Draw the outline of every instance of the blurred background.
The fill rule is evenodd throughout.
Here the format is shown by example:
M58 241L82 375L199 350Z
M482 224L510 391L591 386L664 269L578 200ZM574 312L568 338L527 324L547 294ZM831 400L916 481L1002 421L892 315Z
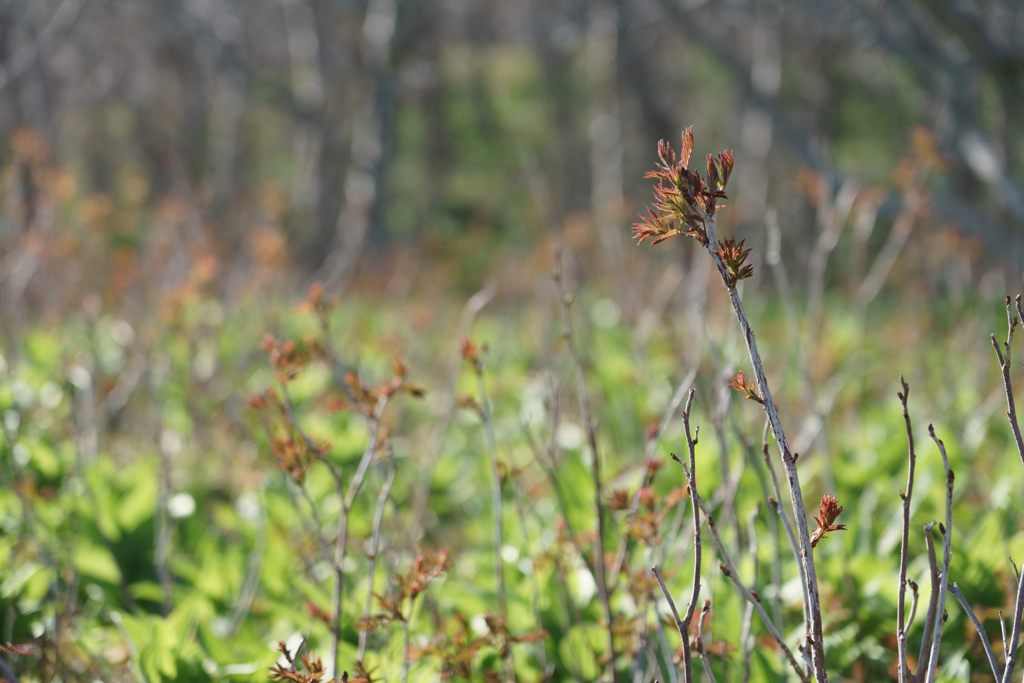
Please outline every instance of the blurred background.
M1022 9L1014 2L810 2L654 0L623 2L475 2L464 0L183 0L124 2L101 0L5 0L0 7L0 128L5 166L2 275L7 319L56 313L90 293L138 309L159 281L165 289L183 283L189 270L232 301L262 268L283 269L297 282L320 278L337 292L361 276L368 286L407 288L420 281L473 288L500 254L526 252L562 240L595 252L592 266L629 274L628 227L649 196L648 170L660 137L675 142L684 126L695 126L699 154L733 148L738 168L721 222L752 244L766 243L765 208L775 209L788 261L802 271L823 228L817 209L840 198L862 218L853 241L879 249L914 184L929 190L912 201L913 224L896 235L941 234L928 248L946 250L924 266L937 286L962 288L1020 261L1024 189L1018 176L1024 155Z
M459 407L459 393L480 391L456 354L463 336L488 345L486 373L506 497L507 567L513 632L548 631L544 644L514 649L524 680L595 680L604 644L592 635L602 617L589 573L554 522L573 519L584 532L593 526L593 493L577 483L565 503L548 484L558 476L589 482L590 454L551 274L560 246L610 489L640 486L643 462L684 442L670 399L691 380L699 388L694 421L703 422L700 484L739 521L763 500L753 466L763 418L723 387L749 361L711 261L687 238L636 248L629 229L648 204L658 143L694 126L697 168L706 154L732 148L736 162L717 232L746 240L755 274L742 288L799 459L808 500L835 491L851 528L819 549L831 672L857 682L895 679L896 556L906 461L905 429L894 394L901 372L915 387L911 407L921 437L929 420L948 441L956 473L958 522L952 571L994 635L998 609L1012 610L1010 551L1024 552L1018 504L1024 481L1005 421L1005 400L987 334L1006 330L1003 297L1024 285L1024 5L1010 0L591 0L0 0L0 639L37 648L1 653L28 680L265 680L279 639L329 652L330 560L319 555L306 509L332 527L341 503L320 461L303 500L279 467L281 427L246 401L282 381L259 348L264 337L330 339L369 387L392 376L392 353L401 351L429 399L395 401L383 421L392 436L354 506L342 659L354 662L363 602L428 549L453 549L447 583L421 602L439 624L453 614L479 620L494 608L488 503L492 483L479 416ZM341 471L352 472L368 439L362 417L328 407L348 385L331 385L331 363L299 354L305 372L290 386L296 414ZM954 605L943 653L948 680L967 681L987 662L963 613ZM743 606L725 580L709 569L721 660L736 672ZM770 543L761 540L761 565L746 564L792 628L801 613L791 560L769 579ZM398 462L375 576L366 548L389 463ZM371 636L368 660L395 681L403 652L394 628ZM929 450L915 515L943 515L939 457ZM648 625L620 589L617 611L649 652ZM778 681L781 659L761 647L750 681ZM315 281L339 304L318 327L321 299L300 302ZM924 540L914 526L911 575L927 580ZM689 552L679 515L660 552ZM645 577L643 549L631 540L624 566ZM726 541L740 554L750 539L737 522ZM440 666L426 658L412 680L432 680ZM551 447L553 475L536 455L534 439ZM680 485L673 470L656 481L659 496ZM434 635L427 613L414 625L422 643ZM473 673L502 671L494 651ZM628 547L621 516L607 533ZM664 444L648 441L665 414ZM771 534L763 504L757 533Z

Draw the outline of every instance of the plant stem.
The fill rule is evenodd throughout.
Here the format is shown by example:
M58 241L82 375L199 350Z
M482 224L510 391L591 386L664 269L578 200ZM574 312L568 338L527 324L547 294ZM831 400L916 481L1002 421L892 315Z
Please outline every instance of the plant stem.
M1024 615L1024 573L1020 573L1018 581L1018 587L1016 596L1012 630L1008 648L1008 656L1002 680L1003 683L1008 683L1011 681L1016 663L1018 644L1020 635L1022 615Z
M940 530L943 534L943 558L938 601L935 612L935 625L932 648L928 662L927 674L924 683L932 683L935 679L939 653L939 646L945 621L944 616L944 608L948 583L948 575L951 558L952 506L952 496L954 481L954 474L950 467L948 458L943 442L936 437L933 426L929 424L929 433L938 447L942 456L946 473L946 514L944 527Z
M700 529L700 513L696 485L695 460L695 448L697 441L691 434L690 421L692 403L696 393L694 389L690 389L682 415L690 465L690 471L688 477L688 489L692 504L694 531L694 572L690 600L682 624L684 628L683 634L688 633L689 626L693 616L700 591L700 576L702 547ZM687 681L692 680L691 664L688 637L683 642L684 664L684 670L687 676Z
M754 333L750 326L738 293L721 258L717 253L718 245L715 235L715 222L712 216L704 214L704 224L708 238L708 249L725 284L745 340L761 394L762 404L779 447L785 471L798 533L799 553L798 557L803 569L811 619L809 638L812 655L811 659L816 683L829 683L824 661L823 634L820 599L813 555L795 458L791 451L774 403L757 346Z
M924 524L925 540L928 553L931 589L928 608L925 615L925 621L921 645L918 658L918 678L920 678L922 667L926 667L931 655L932 637L935 625L939 594L939 571L936 556L932 531L935 521Z
M974 625L980 637L984 649L996 681L1000 681L1000 676L996 659L988 638L983 627L955 581L948 589L958 600L962 608Z
M651 570L657 581L668 603L678 630L681 639L684 656L684 683L692 683L692 672L689 649L688 624L684 625L683 621L680 617L675 604L664 582L660 572L658 566L654 565Z
M912 427L907 406L909 387L901 374L900 380L903 390L897 394L902 403L904 417L908 440L908 474L906 492L901 496L903 500L903 515L899 578L899 591L897 603L897 640L900 683L906 683L911 679L907 660L905 618L905 600L907 581L907 569L911 497L913 489L916 460Z
M802 681L809 683L809 674L797 661L780 632L769 618L762 604L759 596L755 596L743 583L740 579L720 537L713 518L704 501L697 494L696 499L705 516L712 539L722 558L721 571L730 579L746 600L752 603L766 627L785 654L787 659ZM682 467L689 479L689 474L687 465L675 457L676 462Z

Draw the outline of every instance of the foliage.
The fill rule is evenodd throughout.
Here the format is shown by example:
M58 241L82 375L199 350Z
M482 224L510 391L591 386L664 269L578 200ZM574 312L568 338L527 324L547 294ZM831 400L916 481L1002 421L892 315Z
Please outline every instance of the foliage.
M695 676L704 668L721 680L777 681L793 671L785 652L806 644L799 563L788 548L777 491L771 489L762 411L771 403L794 429L792 458L808 500L820 500L813 555L821 592L824 662L832 676L871 681L897 678L900 533L905 502L913 529L944 514L947 477L935 452L921 453L913 507L904 486L907 430L893 393L901 371L915 387L914 413L931 416L949 446L948 466L956 471L955 524L935 528L952 535L948 572L991 635L998 634L998 610L1011 615L1013 570L1003 558L1022 551L1015 494L1023 480L1002 411L1002 384L983 333L1004 323L982 296L946 294L908 265L903 288L875 302L829 288L819 320L791 316L786 302L754 290L765 264L741 241L716 241L706 222L725 192L725 156L711 158L703 178L689 169L686 164L663 147L662 212L675 212L660 228L697 238L679 251L692 276L697 258L719 258L719 273L687 281L707 295L655 306L660 279L648 279L640 311L623 307L623 279L575 280L584 269L562 273L548 294L501 298L474 322L475 309L415 292L399 302L365 291L335 302L318 286L297 306L274 294L274 273L256 269L250 296L228 306L198 259L129 322L111 297L20 328L3 355L0 517L0 629L6 678L121 681L288 680L525 680L672 679L692 644ZM985 648L962 608L951 603L938 658L942 680L965 680L988 666ZM775 393L749 370L722 287L731 295L739 286ZM908 537L907 585L928 586L930 529ZM650 566L658 564L668 594L692 608L680 638ZM670 454L691 441L677 416L691 386L694 452L676 470ZM700 600L691 600L695 516L704 539ZM906 634L909 653L919 652L926 625L919 618ZM755 601L779 627L781 643L750 610ZM1017 375L1004 346L998 368ZM546 277L550 261L529 276Z

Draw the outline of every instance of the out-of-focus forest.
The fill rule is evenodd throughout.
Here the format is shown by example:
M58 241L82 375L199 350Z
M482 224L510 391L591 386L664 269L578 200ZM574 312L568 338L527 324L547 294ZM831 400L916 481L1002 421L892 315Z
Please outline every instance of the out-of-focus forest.
M1012 296L1024 286L1024 5L1006 0L548 0L0 0L0 679L18 681L426 680L587 681L816 681L819 662L836 681L974 681L1014 674L1020 615L1021 516L1024 455L1012 403ZM708 153L730 148L736 164L714 217L718 236L744 240L753 270L731 280L718 264L729 252L684 237L637 248L630 229L647 211L660 139L676 145L689 125L697 136L693 170ZM835 494L846 511L815 551L825 643L814 654L805 569L767 453L786 439L764 423L768 381L794 450L774 460L802 475L808 525L822 496ZM735 291L758 335L767 378L749 384L756 372L729 302ZM917 438L917 499L906 479L911 416ZM689 601L698 536L704 541L701 600ZM694 426L702 424L694 461L687 454L690 387ZM945 465L955 525L921 526L944 517ZM967 597L939 602L939 576ZM925 436L932 422L950 457ZM694 621L674 617L664 592Z
M654 144L692 124L711 147L735 149L735 205L722 217L742 235L762 241L765 207L775 208L794 267L802 267L819 231L814 208L840 195L890 222L904 204L899 173L914 130L932 138L945 164L929 184L927 229L966 238L971 247L954 251L978 267L980 257L1019 256L1024 197L1021 181L1021 19L1014 3L677 2L654 0L621 3L325 2L297 0L235 3L218 0L158 2L4 2L0 24L0 129L5 140L6 280L9 315L61 311L88 291L138 308L157 282L180 282L185 264L209 258L217 285L231 300L256 266L285 263L291 271L343 288L361 270L381 276L382 258L404 258L400 271L413 281L440 260L456 284L472 287L503 249L523 250L565 236L593 247L609 270L628 267L626 228L647 195L643 178ZM939 280L963 288L982 274L955 262Z

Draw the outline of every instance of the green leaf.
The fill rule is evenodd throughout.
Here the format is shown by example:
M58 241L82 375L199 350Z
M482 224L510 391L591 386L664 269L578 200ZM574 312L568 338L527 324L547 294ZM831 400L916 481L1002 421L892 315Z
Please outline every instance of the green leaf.
M132 489L122 497L117 506L117 519L122 530L128 533L132 533L145 521L153 516L158 495L158 485L156 479L152 474L150 468L140 468L139 474Z
M114 557L107 548L97 545L83 543L77 547L74 559L75 567L80 574L95 580L115 585L120 584L122 577L121 571Z

